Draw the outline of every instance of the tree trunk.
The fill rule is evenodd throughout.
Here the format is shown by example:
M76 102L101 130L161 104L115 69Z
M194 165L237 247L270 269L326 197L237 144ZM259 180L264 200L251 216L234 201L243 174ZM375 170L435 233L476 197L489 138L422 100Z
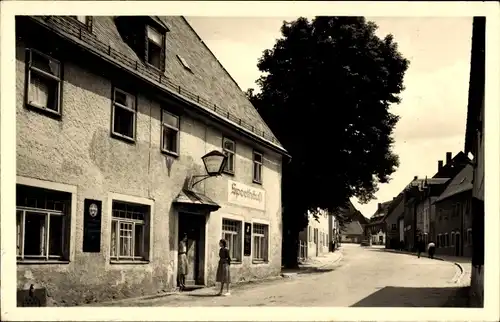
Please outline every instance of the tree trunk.
M295 230L290 229L287 233L283 235L282 262L284 268L291 269L298 269L298 261L299 233Z

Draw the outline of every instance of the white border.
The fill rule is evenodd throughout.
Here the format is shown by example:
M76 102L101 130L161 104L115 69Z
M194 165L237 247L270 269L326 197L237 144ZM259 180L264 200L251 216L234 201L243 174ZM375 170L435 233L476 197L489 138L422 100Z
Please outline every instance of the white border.
M19 184L33 187L70 193L71 195L70 229L70 235L68 236L69 244L69 264L56 262L48 264L43 264L39 265L35 264L29 264L29 266L34 266L37 269L42 271L47 270L47 271L52 269L55 264L63 270L68 270L70 266L75 259L76 245L76 228L78 204L77 203L77 187L73 185L65 184L51 181L43 180L22 176L16 176L16 184ZM20 263L21 266L28 266Z
M102 238L108 243L107 247L103 247L105 262L105 270L139 270L150 269L154 261L154 221L155 215L154 200L147 198L116 193L112 192L108 192L107 201L107 215L102 217L106 219L106 229L102 234ZM149 263L128 264L110 263L110 243L112 219L112 209L113 201L117 201L128 202L142 205L146 205L150 207L150 212L148 220L149 232L149 257L148 259ZM167 252L168 250L168 244L167 246Z

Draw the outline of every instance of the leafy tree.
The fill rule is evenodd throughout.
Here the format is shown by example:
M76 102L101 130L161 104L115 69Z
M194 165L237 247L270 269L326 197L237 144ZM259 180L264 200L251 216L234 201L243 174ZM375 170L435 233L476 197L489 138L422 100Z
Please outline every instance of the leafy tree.
M379 183L386 183L399 164L399 160L392 150L393 140L392 133L399 117L389 112L390 103L400 103L398 95L404 90L403 77L410 63L398 51L392 35L381 39L374 34L378 26L362 17L317 17L311 21L302 17L290 23L284 22L281 28L282 37L278 39L272 49L264 51L258 63L259 70L264 73L257 81L261 91L257 95L252 88L247 91L247 95L284 146L292 156L291 162L284 162L282 183L283 205L283 262L286 267L297 267L298 233L308 225L307 210L314 212L317 208L327 209L332 213L347 205L349 198L356 196L362 204L374 199ZM348 220L345 215L339 214L341 222Z

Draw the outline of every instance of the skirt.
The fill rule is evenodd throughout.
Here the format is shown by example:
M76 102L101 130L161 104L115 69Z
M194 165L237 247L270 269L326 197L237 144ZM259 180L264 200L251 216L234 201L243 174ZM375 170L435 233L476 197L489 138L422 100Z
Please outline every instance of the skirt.
M225 283L230 283L230 265L226 263L219 261L216 276L216 282Z
M187 275L187 268L188 264L187 261L187 257L185 253L184 254L180 254L178 257L178 275Z

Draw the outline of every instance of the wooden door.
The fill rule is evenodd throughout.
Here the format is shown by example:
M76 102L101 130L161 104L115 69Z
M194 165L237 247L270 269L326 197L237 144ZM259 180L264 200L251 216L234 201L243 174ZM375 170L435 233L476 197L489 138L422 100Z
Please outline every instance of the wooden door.
M192 237L194 236L189 236L192 234L188 234L187 251L187 260L188 264L187 267L186 284L189 285L193 285L195 284L196 276L197 264L196 266L197 258L197 240Z

